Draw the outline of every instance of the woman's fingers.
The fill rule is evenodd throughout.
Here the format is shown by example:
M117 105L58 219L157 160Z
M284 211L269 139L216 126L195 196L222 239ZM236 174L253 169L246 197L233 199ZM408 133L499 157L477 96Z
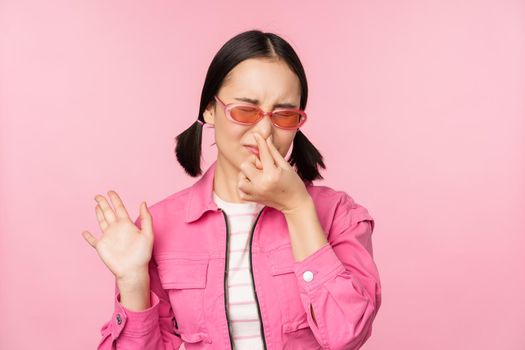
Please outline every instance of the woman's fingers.
M141 232L144 234L148 235L153 236L152 218L151 216L148 208L146 202L142 202L140 206L140 220Z
M116 221L115 213L113 211L106 199L102 196L97 194L95 197L95 199L100 207L101 209L106 222L110 224Z
M263 167L261 162L256 156L255 164L257 168L257 169L262 170L263 170Z
M115 213L117 218L119 218L123 219L128 218L129 220L129 216L127 211L122 201L118 195L115 191L110 190L109 192L108 190L108 195L115 209Z
M257 162L257 158L255 155L251 155L249 158L240 165L240 171L247 179L251 179L255 178L258 174L258 170L256 166Z
M273 138L271 134L270 137L266 140L267 142L268 148L274 159L278 165L283 166L287 168L289 164L283 157L273 143Z
M264 168L268 170L269 170L275 167L275 162L273 158L273 156L270 152L268 148L267 142L265 141L261 135L255 132L254 135L258 145L259 156Z
M82 235L87 242L94 248L96 248L97 240L91 233L87 231L83 231L82 234Z
M253 194L253 185L243 172L239 172L237 182L237 188L239 195L242 199L246 199Z
M104 233L108 226L108 224L105 219L101 209L100 208L98 204L97 204L95 208L95 209L97 220L102 231L103 231Z

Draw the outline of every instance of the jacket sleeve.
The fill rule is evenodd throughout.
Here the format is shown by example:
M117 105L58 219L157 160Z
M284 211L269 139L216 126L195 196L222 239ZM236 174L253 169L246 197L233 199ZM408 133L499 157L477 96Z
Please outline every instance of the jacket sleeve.
M132 311L125 308L120 302L120 294L116 281L115 285L114 310L111 319L104 324L100 330L102 338L97 348L99 350L123 349L124 350L168 350L178 349L183 342L177 332L175 319L168 295L161 285L155 261L152 257L149 263L150 287L150 297L151 305L148 309L141 311ZM140 218L137 218L134 224L140 227Z
M304 259L294 263L294 271L297 277L301 301L306 311L308 323L318 342L325 349L359 349L371 335L373 321L381 304L381 288L378 270L374 262L371 237L374 227L374 220L365 208L355 202L345 192L337 206L328 235L328 243Z

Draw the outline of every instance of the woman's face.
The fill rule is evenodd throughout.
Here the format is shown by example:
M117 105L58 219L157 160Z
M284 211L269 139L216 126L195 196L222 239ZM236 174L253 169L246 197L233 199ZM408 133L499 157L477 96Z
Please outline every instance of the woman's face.
M265 112L274 110L278 104L291 104L290 108L300 108L300 83L298 78L283 60L260 58L252 58L243 61L233 68L229 73L218 92L217 95L226 105L230 103L245 103L250 99ZM215 136L215 141L218 148L218 158L228 162L236 168L252 154L251 150L245 145L257 146L257 142L252 133L257 131L265 140L272 134L272 141L283 157L287 154L297 130L283 130L273 125L270 119L267 115L254 125L242 125L234 123L227 118L222 105L216 102L214 105L210 104L204 113L205 123L214 124Z

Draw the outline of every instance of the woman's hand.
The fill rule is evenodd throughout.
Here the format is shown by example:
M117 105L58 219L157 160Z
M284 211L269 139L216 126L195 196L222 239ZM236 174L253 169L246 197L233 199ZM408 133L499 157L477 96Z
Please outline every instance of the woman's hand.
M256 155L252 155L249 159L240 165L241 172L239 173L238 184L238 189L240 198L247 201L254 201L279 210L285 214L289 214L298 208L310 198L304 183L295 170L283 157L272 142L271 136L265 141L259 133L254 133L254 136L257 141L260 158L260 162Z
M109 197L114 207L114 210L110 205L104 196L96 195L95 199L98 203L95 208L97 220L102 231L102 236L97 240L89 231L83 231L82 235L87 242L95 249L104 263L119 281L136 281L148 277L148 265L151 258L154 238L153 234L151 214L147 208L145 202L141 203L140 210L141 229L140 231L130 218L119 196L113 191L108 191Z

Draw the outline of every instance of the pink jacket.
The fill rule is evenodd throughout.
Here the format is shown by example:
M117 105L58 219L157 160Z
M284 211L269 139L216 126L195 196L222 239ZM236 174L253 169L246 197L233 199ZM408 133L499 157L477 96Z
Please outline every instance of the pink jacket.
M294 261L285 216L279 211L266 205L259 215L252 230L251 251L252 272L261 323L261 332L266 349L359 349L371 335L372 323L381 304L381 289L378 271L373 259L371 236L374 228L374 220L365 209L344 192L321 186L305 183L317 209L318 216L329 243L301 261ZM191 186L173 194L151 206L155 238L152 258L149 265L151 308L137 312L128 310L119 303L120 295L115 284L114 314L101 328L102 338L97 349L153 349L157 350L176 349L184 342L186 349L232 349L225 302L226 260L228 229L225 213L217 207L212 196L215 161L197 182ZM310 307L314 309L315 321L312 317ZM135 224L141 227L138 217Z

